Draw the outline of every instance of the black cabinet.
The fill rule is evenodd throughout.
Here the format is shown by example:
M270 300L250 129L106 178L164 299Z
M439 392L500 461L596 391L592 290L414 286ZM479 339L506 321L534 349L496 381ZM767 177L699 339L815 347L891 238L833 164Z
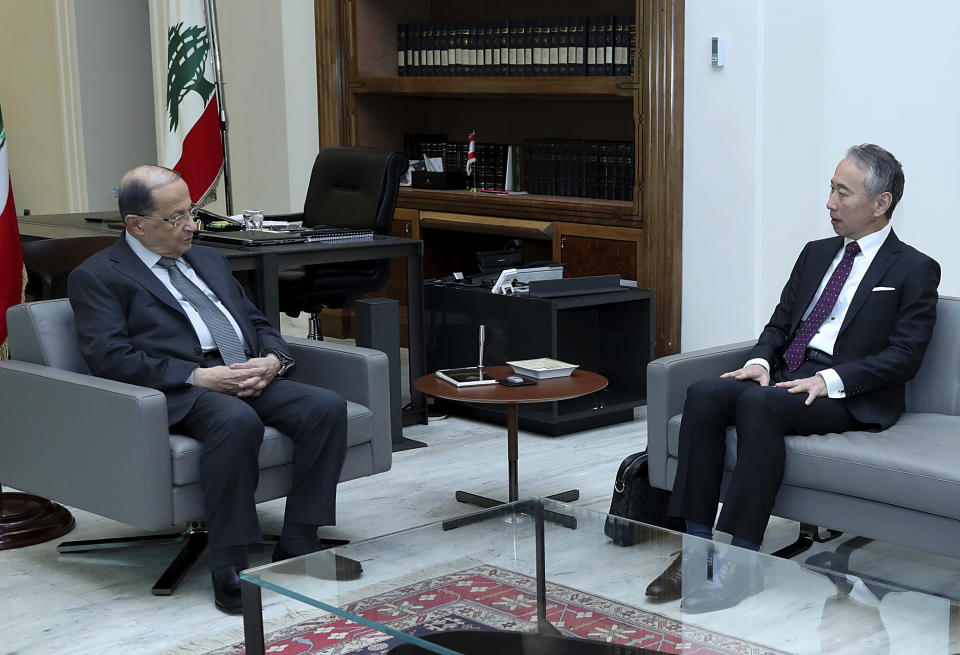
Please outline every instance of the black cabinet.
M478 359L478 326L486 325L484 365L501 365L510 360L550 357L574 364L606 376L610 382L606 390L584 397L558 402L521 405L519 410L520 428L551 435L559 435L633 419L633 409L646 402L646 367L652 356L654 308L652 290L628 288L615 292L546 299L492 294L488 288L457 285L428 284L424 293L427 370L475 365ZM505 422L505 409L491 405L476 405L438 400L444 411L471 415L477 418Z

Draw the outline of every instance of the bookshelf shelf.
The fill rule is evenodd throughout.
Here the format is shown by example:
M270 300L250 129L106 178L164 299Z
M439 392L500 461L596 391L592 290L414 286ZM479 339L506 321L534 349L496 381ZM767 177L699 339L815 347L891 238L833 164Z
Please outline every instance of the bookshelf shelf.
M642 227L642 220L633 214L633 202L627 201L536 195L512 195L508 196L463 190L437 190L401 188L398 200L398 207L416 208L425 211L448 212L486 216L543 219L548 216L551 221L586 223L637 228Z
M475 95L489 96L546 97L608 100L629 102L636 93L632 78L626 77L506 77L357 77L350 80L348 87L351 93L360 95L367 94L434 97L453 97Z

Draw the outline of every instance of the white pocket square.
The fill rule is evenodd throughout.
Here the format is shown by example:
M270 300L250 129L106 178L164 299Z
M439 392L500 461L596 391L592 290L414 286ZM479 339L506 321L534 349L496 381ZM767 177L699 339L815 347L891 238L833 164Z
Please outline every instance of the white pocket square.
M872 291L876 292L881 291L893 291L896 289L893 287L878 286L873 288Z

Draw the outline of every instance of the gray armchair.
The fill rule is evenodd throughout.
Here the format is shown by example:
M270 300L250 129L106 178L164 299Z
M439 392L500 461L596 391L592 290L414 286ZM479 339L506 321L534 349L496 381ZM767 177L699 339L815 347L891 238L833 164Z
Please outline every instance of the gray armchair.
M156 390L93 377L80 353L68 299L21 304L8 309L7 317L12 360L0 362L0 386L5 392L0 408L0 478L6 485L153 532L187 524L182 534L60 544L61 552L183 541L183 549L154 587L153 594L169 595L206 545L199 474L200 442L168 431L164 394ZM389 470L392 461L387 357L378 351L290 337L291 352L298 364L293 379L339 391L348 401L348 448L340 479L344 481ZM261 448L257 503L285 496L290 487L292 442L277 430L267 426Z

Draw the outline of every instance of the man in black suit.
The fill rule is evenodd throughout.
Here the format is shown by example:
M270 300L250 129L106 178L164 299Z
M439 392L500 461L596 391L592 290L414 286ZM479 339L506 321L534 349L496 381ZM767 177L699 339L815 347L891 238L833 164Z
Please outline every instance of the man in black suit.
M783 475L785 452L784 436L884 429L895 423L904 409L904 384L918 372L935 323L940 271L937 262L899 240L888 223L903 192L904 178L900 164L889 152L873 144L851 147L831 178L828 208L836 237L810 242L802 250L770 320L742 368L690 385L685 403L679 439L679 463L669 508L670 514L686 519L686 533L710 539L718 507L724 466L726 426L737 428L737 459L716 528L733 535L733 545L759 550ZM683 598L681 606L689 614L731 607L761 588L760 571L745 559L714 563L712 579L707 580L706 549L693 553L681 553L647 589L647 596L660 600Z
M294 483L286 501L282 535L273 555L274 561L314 551L318 526L335 523L336 486L346 451L346 401L334 392L284 378L294 364L285 341L247 297L217 250L191 244L197 228L187 185L174 170L143 165L124 174L119 189L119 207L126 231L116 244L85 261L69 276L69 292L82 354L95 375L161 390L166 397L170 429L203 442L200 470L209 540L208 554L217 607L233 614L242 610L238 571L248 566L246 545L261 538L254 498L258 477L258 454L266 423L294 439Z

